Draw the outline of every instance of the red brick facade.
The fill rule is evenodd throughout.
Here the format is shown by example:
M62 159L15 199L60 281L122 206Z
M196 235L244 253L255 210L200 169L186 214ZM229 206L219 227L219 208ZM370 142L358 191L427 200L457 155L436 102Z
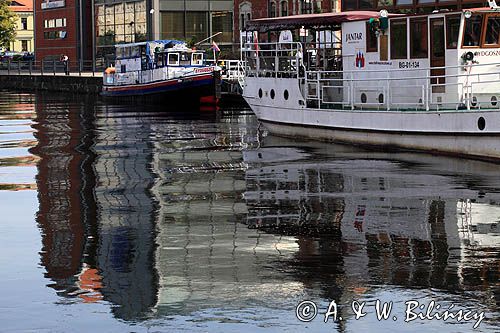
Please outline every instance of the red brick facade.
M35 22L35 56L37 61L44 60L58 59L63 54L67 55L71 61L76 61L80 60L80 47L79 10L78 5L79 1L75 0L55 1L48 2L63 6L59 7L42 9L42 3L47 6L47 0L34 0ZM82 11L83 19L83 38L82 42L83 54L83 60L87 61L92 59L91 11L91 6L90 1L81 1L84 6Z
M243 30L242 23L246 22L250 19L264 18L272 15L277 17L280 16L286 16L310 13L329 12L340 11L340 0L257 0L235 0L234 5L234 43L239 44L239 31Z

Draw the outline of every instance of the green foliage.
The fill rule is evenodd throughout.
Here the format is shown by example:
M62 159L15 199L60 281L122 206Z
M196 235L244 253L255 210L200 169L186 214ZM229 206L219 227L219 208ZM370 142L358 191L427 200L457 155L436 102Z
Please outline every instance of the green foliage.
M17 19L17 15L10 10L9 5L11 0L0 0L0 47L8 48L11 42L13 42L16 35Z

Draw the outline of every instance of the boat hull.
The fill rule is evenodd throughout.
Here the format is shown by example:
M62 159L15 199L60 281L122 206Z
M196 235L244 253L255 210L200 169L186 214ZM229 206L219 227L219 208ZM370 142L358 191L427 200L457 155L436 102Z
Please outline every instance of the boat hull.
M491 160L500 160L500 109L445 110L420 110L352 109L341 106L329 109L306 107L306 103L299 85L296 79L247 77L244 94L245 99L257 117L272 134L295 137L377 146L392 147L474 157Z
M186 77L140 84L118 86L104 85L101 95L108 98L130 98L143 97L148 99L152 98L157 99L165 99L171 104L183 104L202 103L203 100L215 100L219 98L220 92L218 88L220 85L220 79L213 73Z
M500 150L499 146L500 138L500 134L492 136L462 135L457 135L426 133L395 133L380 131L369 131L298 125L274 122L262 120L261 121L271 134L289 137L299 137L318 140L332 141L355 144L369 145L387 148L400 148L446 154L471 157L488 160L500 160Z

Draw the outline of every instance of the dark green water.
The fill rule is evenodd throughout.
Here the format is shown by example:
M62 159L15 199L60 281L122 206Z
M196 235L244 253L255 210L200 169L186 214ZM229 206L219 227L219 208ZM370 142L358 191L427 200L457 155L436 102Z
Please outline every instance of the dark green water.
M158 106L106 105L94 99L51 94L35 95L2 91L0 101L0 332L295 332L384 332L388 330L411 332L494 332L500 330L500 165L467 160L403 152L387 153L334 144L283 139L267 135L249 110L233 109L214 114L188 115ZM433 319L405 321L407 308L413 300L424 306L423 315L434 300ZM316 304L319 313L310 323L297 320L295 306L306 299ZM446 311L485 315L477 330L472 327L479 320L438 320L434 315ZM375 307L377 300L394 306L388 319L377 320ZM322 322L331 301L338 305L337 321ZM364 304L365 316L357 319L351 307L353 300Z

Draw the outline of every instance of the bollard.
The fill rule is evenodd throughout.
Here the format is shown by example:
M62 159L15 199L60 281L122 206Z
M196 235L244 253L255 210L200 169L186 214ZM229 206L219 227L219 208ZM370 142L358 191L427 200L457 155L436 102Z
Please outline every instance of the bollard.
M18 75L22 74L21 73L21 64L19 59L18 61Z
M56 64L54 59L53 61L53 74L55 77L56 73Z
M32 60L30 60L29 63L29 74L31 77L32 73Z
M41 67L41 76L45 75L44 74L44 61L42 60L40 61Z
M10 62L11 62L9 58L8 63L8 75L10 75Z

